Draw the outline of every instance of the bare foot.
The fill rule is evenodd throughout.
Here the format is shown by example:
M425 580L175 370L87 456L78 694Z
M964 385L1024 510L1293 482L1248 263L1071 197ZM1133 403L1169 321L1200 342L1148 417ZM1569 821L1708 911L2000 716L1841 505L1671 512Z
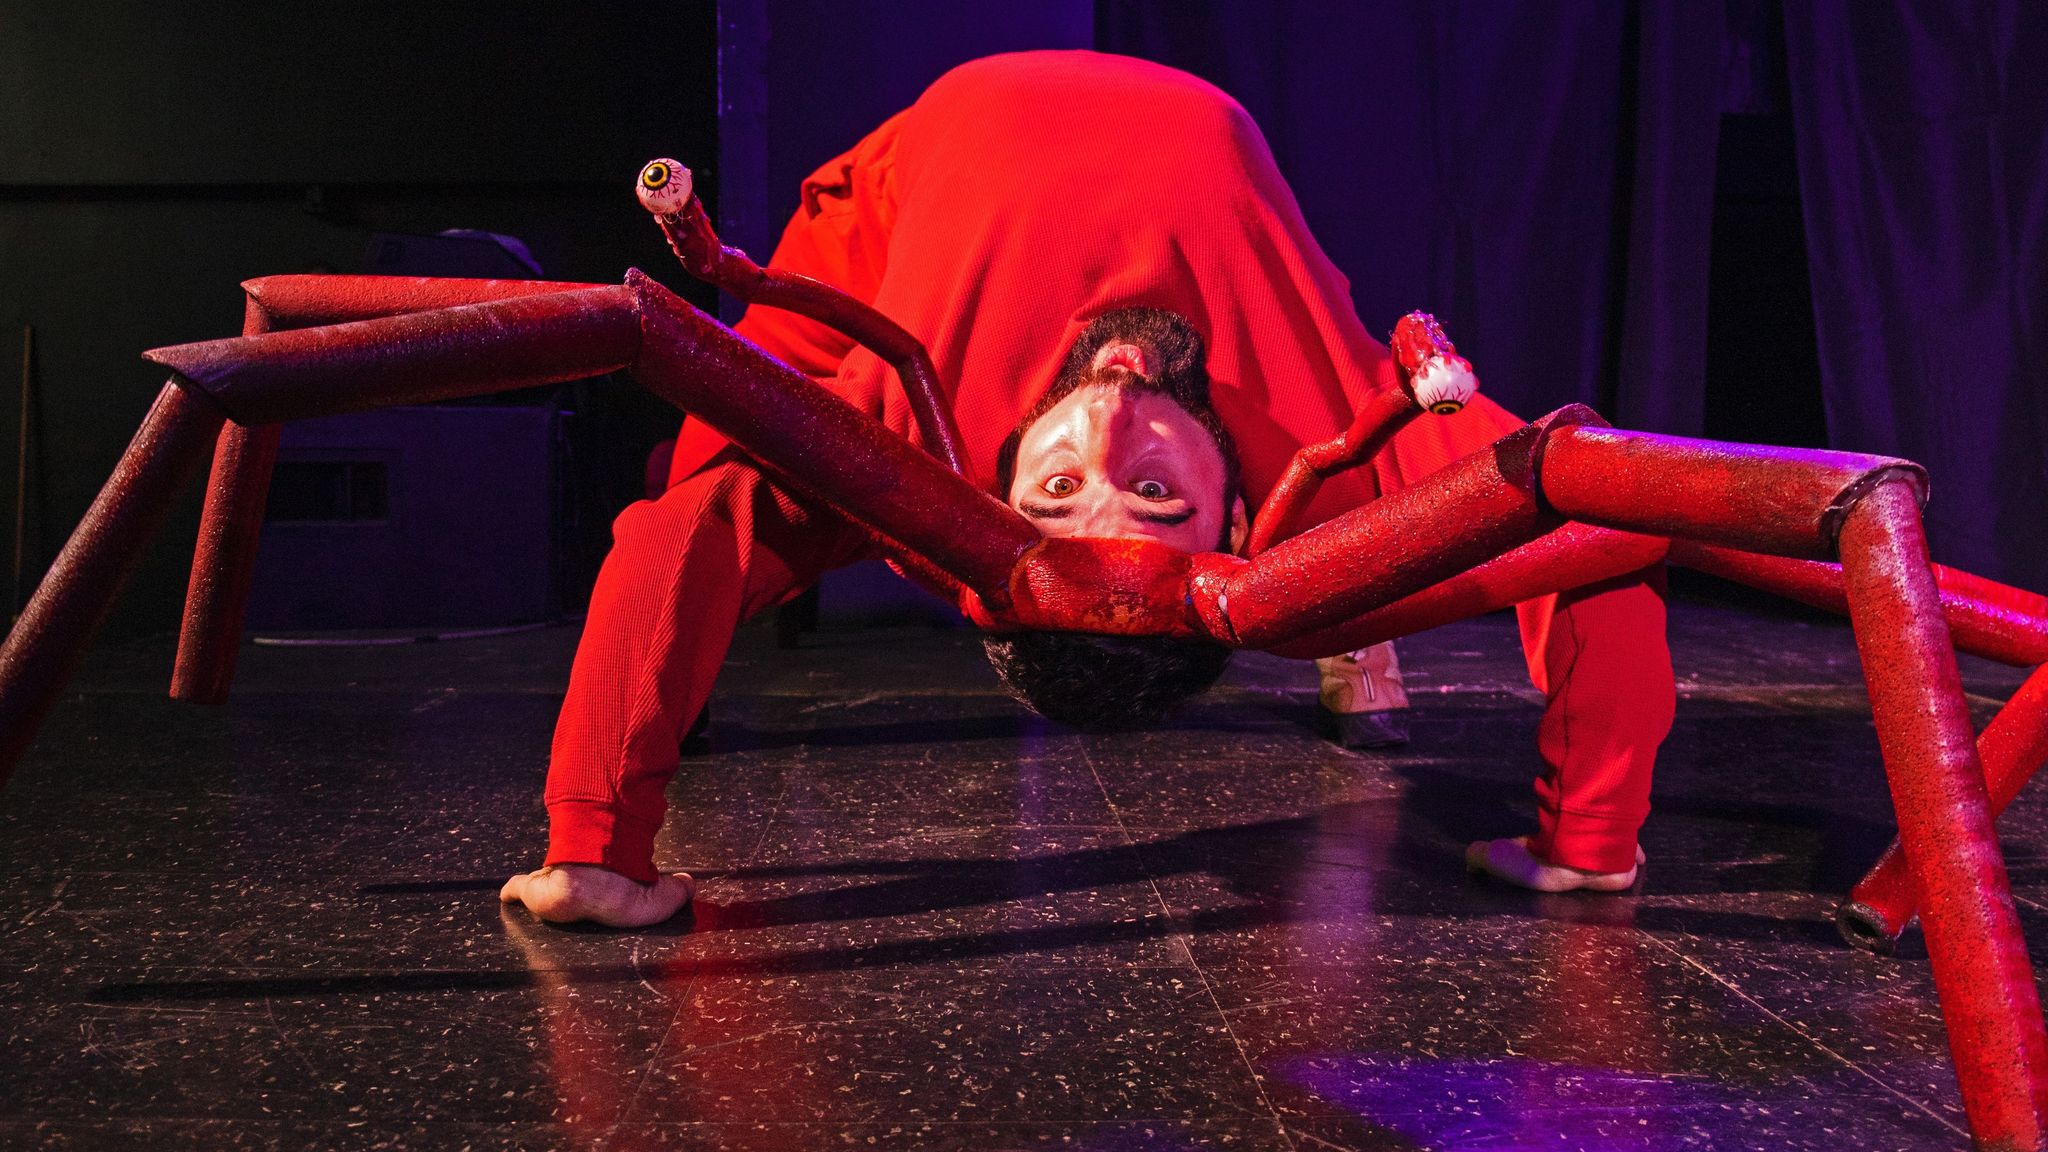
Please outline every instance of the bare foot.
M695 887L687 873L660 876L653 885L642 884L597 865L564 864L515 875L506 882L499 895L502 903L520 903L543 920L560 923L587 921L619 928L645 927L667 920L691 900Z
M1486 874L1511 884L1541 892L1556 893L1574 891L1617 892L1633 887L1645 856L1639 846L1636 851L1636 866L1624 872L1602 873L1549 864L1534 856L1527 847L1527 837L1474 842L1467 849L1465 860L1468 872Z

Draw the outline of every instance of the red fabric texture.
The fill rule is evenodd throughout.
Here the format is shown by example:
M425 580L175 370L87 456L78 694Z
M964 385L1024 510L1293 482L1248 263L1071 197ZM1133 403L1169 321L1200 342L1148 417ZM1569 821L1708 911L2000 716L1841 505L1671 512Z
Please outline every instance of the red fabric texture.
M655 881L654 840L664 820L666 785L676 770L683 733L704 705L738 623L816 581L823 572L859 557L868 537L836 514L789 495L732 452L720 456L655 500L630 505L614 524L614 546L600 572L555 733L545 794L550 817L549 863L597 863L645 884Z
M1091 318L1125 305L1167 308L1189 319L1207 340L1215 406L1239 445L1247 500L1256 508L1299 447L1338 435L1367 394L1392 385L1392 361L1352 312L1348 283L1315 244L1256 127L1230 97L1190 75L1143 61L1085 52L1034 52L978 60L944 75L915 104L814 173L771 261L866 299L925 342L957 418L973 479L992 484L995 449L1050 382L1070 342ZM716 432L689 420L675 448L669 493L623 514L595 595L556 737L547 792L552 824L549 863L599 863L643 881L652 879L651 847L681 734L704 702L737 623L862 552L860 536L832 513L804 507L733 456ZM1607 871L1631 867L1655 750L1669 724L1672 692L1660 588L1640 579L1523 607L1531 669L1550 700L1542 731L1542 854L1552 862ZM754 308L737 331L908 437L915 431L901 388L886 365L836 332L783 311ZM1310 525L1421 477L1520 424L1482 395L1456 417L1425 417L1406 428L1373 467L1328 482L1303 522Z

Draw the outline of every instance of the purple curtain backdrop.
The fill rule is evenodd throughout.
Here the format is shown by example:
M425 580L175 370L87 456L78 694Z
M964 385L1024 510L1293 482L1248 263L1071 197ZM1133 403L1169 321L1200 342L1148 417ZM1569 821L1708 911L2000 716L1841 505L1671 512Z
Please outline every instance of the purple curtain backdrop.
M1569 4L1393 0L1359 3L1102 0L1098 5L1097 47L1159 60L1203 75L1236 97L1262 126L1317 238L1351 280L1354 301L1369 328L1383 333L1408 309L1434 310L1477 367L1490 394L1525 417L1580 401L1633 428L1695 434L1701 431L1707 280L1723 36L1720 4L1637 4L1605 0Z
M1097 45L1187 68L1233 93L1262 125L1318 239L1349 277L1360 316L1380 332L1411 307L1439 312L1495 397L1525 416L1582 400L1628 428L1698 435L1703 427L1707 296L1718 132L1723 104L1744 105L1740 65L1769 9L1754 0L1695 3L1379 0L1358 3L1098 0ZM2048 71L2048 4L2027 0L1939 6L1900 0L1801 0L1783 5L1787 56L1830 444L1839 448L1906 455L1928 465L1936 481L1928 518L1938 559L2042 591L2048 584Z
M1928 514L1937 559L2037 590L2048 590L2048 222L2048 5L2032 0L1936 5L1874 0L1809 0L1786 5L1786 45L1830 441L1835 445L1908 456L1928 466L1934 479Z

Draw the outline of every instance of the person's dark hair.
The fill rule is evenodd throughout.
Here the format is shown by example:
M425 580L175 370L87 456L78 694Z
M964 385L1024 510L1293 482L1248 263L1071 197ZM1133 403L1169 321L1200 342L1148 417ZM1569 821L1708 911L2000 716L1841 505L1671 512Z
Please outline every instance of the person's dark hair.
M1116 730L1152 724L1174 705L1211 688L1228 665L1232 650L1212 641L1163 636L1114 636L1079 632L1021 631L986 635L984 650L1007 691L1044 718L1088 731ZM1162 309L1132 308L1106 314L1089 323L1072 345L1053 384L1002 443L997 458L998 497L1007 503L1023 436L1038 419L1082 385L1110 378L1120 387L1158 393L1173 400L1210 434L1223 458L1225 526L1217 550L1229 550L1229 511L1240 494L1240 469L1234 442L1212 406L1202 338L1186 320ZM1119 368L1101 376L1091 370L1095 354L1110 341L1134 343L1145 350L1153 372L1141 378Z
M1075 632L1021 631L985 635L984 649L1007 692L1043 717L1086 731L1113 731L1156 723L1171 707L1212 687L1228 664L1233 651L1215 642L1164 636L1117 636Z

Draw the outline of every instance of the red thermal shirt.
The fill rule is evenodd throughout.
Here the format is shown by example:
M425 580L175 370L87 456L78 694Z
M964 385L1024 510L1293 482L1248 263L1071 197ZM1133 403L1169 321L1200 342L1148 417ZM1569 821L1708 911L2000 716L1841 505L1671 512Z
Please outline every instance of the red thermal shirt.
M996 448L1052 380L1065 351L1089 319L1124 306L1162 307L1188 318L1207 340L1215 406L1238 445L1247 501L1256 509L1299 447L1338 435L1367 394L1393 385L1390 356L1354 315L1347 281L1316 245L1256 126L1233 100L1198 78L1148 62L1086 52L1033 52L976 60L941 77L916 103L814 173L770 263L827 281L878 308L926 343L961 430L972 479L991 484ZM554 744L547 793L551 817L550 863L595 863L648 882L680 735L702 707L737 623L864 552L864 539L837 517L774 487L708 427L688 421L674 454L669 492L623 513L595 593ZM1522 606L1524 649L1549 704L1539 732L1539 856L1606 872L1631 868L1655 751L1669 726L1673 694L1659 591L1640 578ZM913 421L892 370L836 332L783 311L751 308L737 331L909 437ZM1326 483L1305 523L1313 523L1407 484L1520 424L1483 395L1455 417L1424 417L1402 431L1373 467Z

